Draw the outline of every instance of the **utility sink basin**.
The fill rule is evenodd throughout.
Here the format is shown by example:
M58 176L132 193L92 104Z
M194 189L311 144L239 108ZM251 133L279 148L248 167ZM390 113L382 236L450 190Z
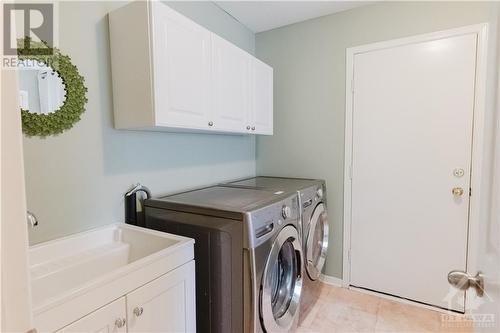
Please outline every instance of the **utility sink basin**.
M69 300L88 293L101 287L108 292L115 290L117 297L127 292L131 283L127 278L134 279L134 283L139 280L141 276L150 274L149 280L162 272L182 264L187 260L192 260L192 248L194 241L188 238L124 224L116 224L88 231L33 246L29 250L29 254L33 309L35 315ZM187 256L184 260L178 261L179 251Z

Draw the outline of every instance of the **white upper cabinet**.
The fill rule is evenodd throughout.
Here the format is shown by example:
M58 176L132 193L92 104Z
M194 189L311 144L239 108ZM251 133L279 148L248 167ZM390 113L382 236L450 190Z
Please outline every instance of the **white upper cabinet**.
M212 37L212 45L213 55L212 59L213 77L213 114L214 129L219 130L238 132L247 132L246 126L249 126L248 115L250 109L251 95L250 85L251 83L250 71L252 59L250 55L227 41L213 34Z
M161 3L153 3L153 23L152 46L154 88L154 103L156 111L156 125L161 126L189 127L201 129L208 126L210 106L210 55L211 37L209 32Z
M253 59L252 95L253 99L252 103L251 122L251 129L256 134L260 134L273 135L273 70L271 67L257 59Z
M109 13L115 127L119 129L131 129L210 132L223 133L272 134L273 105L272 100L272 91L273 73L271 68L246 52L180 14L161 2L136 1Z

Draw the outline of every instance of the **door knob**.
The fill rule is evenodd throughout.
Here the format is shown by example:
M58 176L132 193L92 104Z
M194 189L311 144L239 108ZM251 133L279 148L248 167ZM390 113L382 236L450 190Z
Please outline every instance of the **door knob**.
M464 193L464 189L460 187L455 187L452 189L452 193L455 197L459 197L463 195Z
M466 272L457 270L455 270L448 273L448 281L451 285L460 290L464 291L470 288L474 288L476 292L477 296L482 297L484 294L484 278L481 272L479 272L474 276L472 276Z

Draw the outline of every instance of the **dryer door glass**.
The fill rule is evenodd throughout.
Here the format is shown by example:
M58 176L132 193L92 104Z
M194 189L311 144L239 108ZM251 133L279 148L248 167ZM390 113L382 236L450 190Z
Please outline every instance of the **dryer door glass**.
M306 270L309 277L313 280L319 279L326 257L328 245L328 240L329 232L327 215L324 204L320 202L315 209L309 222L309 229L307 230L306 249Z
M280 231L274 242L267 260L264 272L261 299L261 314L266 331L277 332L288 332L294 323L298 313L298 306L300 298L302 283L301 267L302 263L302 253L297 231L293 226L287 226Z

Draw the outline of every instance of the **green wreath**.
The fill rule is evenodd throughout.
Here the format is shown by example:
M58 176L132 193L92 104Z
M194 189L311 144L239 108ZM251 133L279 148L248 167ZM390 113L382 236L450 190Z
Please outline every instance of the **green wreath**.
M87 90L84 84L84 78L80 75L76 66L71 63L70 57L61 53L60 50L54 47L49 47L46 43L32 41L28 36L23 39L18 40L18 57L20 61L27 60L33 60L51 67L61 77L65 91L65 100L63 105L56 111L48 114L39 114L31 113L27 110L21 109L22 123L23 132L28 136L38 136L45 137L51 135L57 135L68 129L72 128L75 123L79 121L81 116L85 110L85 105L88 101L86 96ZM40 49L48 50L41 55Z

